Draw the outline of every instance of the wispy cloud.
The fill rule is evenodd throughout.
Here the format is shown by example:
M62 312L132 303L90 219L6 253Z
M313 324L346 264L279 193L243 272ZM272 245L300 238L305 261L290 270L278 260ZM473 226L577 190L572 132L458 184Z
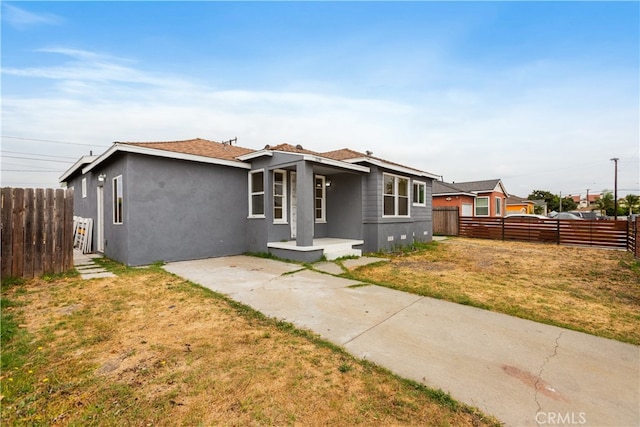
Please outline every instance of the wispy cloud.
M22 30L35 26L42 25L60 25L63 23L63 19L56 15L48 13L42 13L40 14L31 12L25 9L5 3L1 6L3 7L2 20L13 27Z
M37 50L41 52L62 55L68 59L61 65L21 68L6 67L1 69L3 74L14 76L50 79L60 81L60 88L68 85L77 86L77 82L94 83L107 83L111 82L130 83L164 87L177 85L181 86L186 83L180 79L161 76L156 73L150 73L130 66L134 61L90 51L67 48L48 48Z

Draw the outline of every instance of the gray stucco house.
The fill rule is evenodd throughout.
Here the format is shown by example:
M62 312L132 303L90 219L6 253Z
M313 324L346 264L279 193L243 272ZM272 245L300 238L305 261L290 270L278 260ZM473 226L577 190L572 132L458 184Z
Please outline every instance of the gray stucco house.
M158 261L174 261L231 255L249 252L268 252L283 258L304 261L316 261L324 255L329 259L366 252L386 251L393 248L432 240L432 183L436 175L348 149L320 153L287 144L254 150L202 139L182 141L137 143L115 142L103 155L82 157L59 178L60 182L74 188L74 215L94 219L93 250L131 266L143 265Z

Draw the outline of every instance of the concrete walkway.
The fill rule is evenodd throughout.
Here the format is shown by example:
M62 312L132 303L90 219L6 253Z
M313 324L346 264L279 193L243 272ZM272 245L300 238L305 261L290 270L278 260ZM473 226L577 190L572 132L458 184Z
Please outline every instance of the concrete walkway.
M253 257L235 256L229 257L171 263L163 267L168 271L228 296L265 314L313 331L330 341L342 346L354 356L372 361L402 376L448 392L456 399L478 408L511 426L586 425L591 426L640 426L640 348L636 346L461 305L361 283L306 269L298 265Z
M100 257L102 256L98 254L84 254L78 250L74 250L74 268L79 271L82 279L89 279L111 277L116 277L113 273L109 272L105 269L94 262L93 259Z

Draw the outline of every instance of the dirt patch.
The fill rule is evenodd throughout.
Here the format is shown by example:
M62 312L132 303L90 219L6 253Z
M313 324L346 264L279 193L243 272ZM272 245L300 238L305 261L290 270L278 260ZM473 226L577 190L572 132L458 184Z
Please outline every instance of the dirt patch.
M386 264L361 268L351 273L356 280L368 280L398 289L480 307L541 322L553 324L640 345L640 264L629 252L578 247L571 247L543 244L475 239L453 238L437 244L429 250L394 257Z

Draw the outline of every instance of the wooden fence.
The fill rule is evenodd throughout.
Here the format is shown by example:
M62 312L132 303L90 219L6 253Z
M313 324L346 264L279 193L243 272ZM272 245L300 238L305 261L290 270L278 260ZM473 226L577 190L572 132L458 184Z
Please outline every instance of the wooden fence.
M454 236L459 234L459 211L458 207L433 207L433 234L435 235Z
M579 245L605 248L628 249L631 221L566 220L527 218L493 218L461 217L459 221L460 225L460 236L476 238L543 242L567 245Z
M640 240L639 242L640 234L640 215L635 218L636 219L629 222L628 241L627 250L634 253L636 258L640 258Z
M6 187L1 189L1 278L14 277L30 278L48 274L61 273L73 268L73 189L27 189Z

